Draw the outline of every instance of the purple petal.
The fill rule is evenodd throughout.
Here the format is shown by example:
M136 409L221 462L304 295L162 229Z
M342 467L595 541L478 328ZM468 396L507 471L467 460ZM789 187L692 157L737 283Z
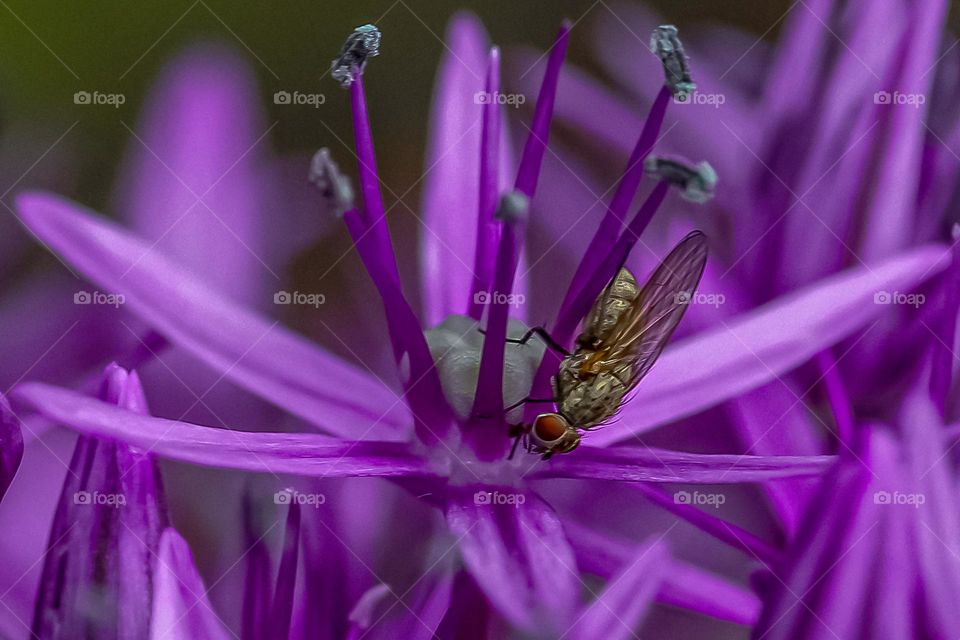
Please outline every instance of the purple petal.
M281 559L272 601L270 630L277 638L288 638L292 616L300 543L300 505L293 501L289 505Z
M40 194L23 194L16 200L22 217L32 230L106 291L125 295L126 305L166 337L241 386L307 420L341 436L397 438L409 427L406 408L396 395L364 373L334 357L308 341L252 313L210 289L147 244L83 208L58 197Z
M579 599L579 577L573 554L556 514L535 494L512 493L516 503L522 495L524 504L488 504L476 499L480 494L462 492L452 497L447 508L447 522L453 534L458 537L461 552L466 567L491 602L512 624L525 629L546 633L552 630L562 632L569 622L570 613L575 610Z
M872 267L865 266L848 270L735 318L714 330L704 332L670 347L638 388L634 398L623 407L618 423L589 436L591 446L604 446L623 441L661 425L696 413L774 380L865 325L890 307L874 302L879 292L908 291L945 267L947 263L944 247L928 245L882 262Z
M65 389L39 383L26 383L14 390L14 396L30 405L35 410L57 422L84 434L119 440L161 456L202 465L277 474L286 473L327 477L368 476L434 476L427 463L404 443L371 441L350 442L315 434L288 433L244 432L215 428L136 414Z
M780 552L772 544L737 525L710 514L691 504L677 500L676 494L671 495L657 487L644 484L636 484L637 489L652 503L670 512L732 547L745 551L765 562L771 562L780 558ZM766 483L765 486L782 483Z
M670 559L670 569L664 574L657 600L662 603L686 609L707 616L743 625L754 625L759 613L760 600L749 591L736 585L723 578L677 559ZM631 558L634 551L632 545L575 522L567 522L569 536L584 571L608 578L614 576Z
M641 447L621 447L605 449L582 445L574 454L553 457L529 475L535 478L581 478L637 482L667 482L709 484L756 482L777 478L817 476L827 470L836 459L834 456L767 456L696 454Z
M474 237L464 231L473 225L477 214L482 105L475 98L483 90L487 63L487 37L479 20L470 13L459 13L450 20L445 39L448 47L442 58L435 85L424 183L421 263L426 326L435 326L451 313L464 313L473 279L471 263L474 253Z
M240 56L228 49L202 44L177 56L164 70L150 94L136 134L130 137L128 156L120 180L119 209L137 233L213 287L251 306L266 300L267 286L276 289L279 284L269 265L268 244L277 223L269 213L271 194L263 156L269 142L262 137L268 130L257 107L259 101L255 76Z
M657 601L697 612L701 614L741 625L750 626L756 623L760 610L760 602L753 593L699 567L674 559L661 586Z
M153 560L167 519L156 464L150 456L120 444L85 437L78 440L54 519L36 603L34 632L42 638L106 637L114 633L120 637L146 637L149 620ZM133 415L146 408L137 376L111 364L104 373L99 396L108 402L78 396L116 411Z
M824 451L820 430L823 426L811 419L807 407L797 399L803 395L790 384L779 380L744 394L725 405L745 450L758 455L813 455ZM811 495L813 486L801 479L765 484L764 489L788 537L793 533Z
M570 637L579 640L624 640L637 637L633 631L639 627L652 604L665 575L671 568L668 546L659 537L643 542L628 559L627 566L611 578L602 592L584 611L569 632Z
M0 500L1 502L14 477L20 465L23 456L24 446L21 427L19 419L14 415L6 398L0 395Z
M401 638L412 640L431 640L437 636L436 632L450 606L453 583L453 572L449 562L443 562L440 566L434 567L410 586L397 592L384 584L378 584L366 592L352 612L351 637L373 640Z
M243 585L242 618L242 638L255 640L268 637L269 631L271 601L273 589L271 582L273 572L270 551L264 539L268 531L261 524L258 518L265 511L259 508L252 493L248 490L243 497L242 525L243 529L243 562L245 566Z
M149 639L154 640L168 640L172 638L190 638L194 640L226 640L232 637L223 624L207 598L207 590L202 581L195 566L188 544L173 528L166 528L161 536L153 584L154 597Z

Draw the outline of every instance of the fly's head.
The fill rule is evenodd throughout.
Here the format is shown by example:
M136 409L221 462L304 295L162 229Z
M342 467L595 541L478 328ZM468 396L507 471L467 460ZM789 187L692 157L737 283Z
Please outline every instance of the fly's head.
M556 413L545 413L537 416L529 432L529 438L533 449L538 453L542 453L545 460L557 453L567 453L572 451L580 444L580 435L578 431L563 415Z

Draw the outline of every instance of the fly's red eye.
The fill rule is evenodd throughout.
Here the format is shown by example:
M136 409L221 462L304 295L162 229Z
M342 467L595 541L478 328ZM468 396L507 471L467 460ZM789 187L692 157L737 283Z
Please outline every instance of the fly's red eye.
M536 418L533 429L536 436L543 442L552 442L562 437L567 432L567 423L563 418L556 414L542 414Z

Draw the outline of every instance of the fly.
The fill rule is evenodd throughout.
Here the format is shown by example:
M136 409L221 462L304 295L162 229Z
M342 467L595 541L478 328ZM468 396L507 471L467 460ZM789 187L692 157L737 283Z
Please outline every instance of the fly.
M517 426L512 435L525 438L528 450L543 455L545 460L556 453L570 452L580 444L581 432L601 426L617 412L627 396L649 371L665 347L692 299L705 267L707 252L706 236L699 230L687 235L661 263L641 289L630 270L623 266L594 303L584 322L574 353L566 355L552 381L557 412L539 414L531 426ZM560 347L541 329L533 329L521 342L526 341L533 332L539 333L555 349Z

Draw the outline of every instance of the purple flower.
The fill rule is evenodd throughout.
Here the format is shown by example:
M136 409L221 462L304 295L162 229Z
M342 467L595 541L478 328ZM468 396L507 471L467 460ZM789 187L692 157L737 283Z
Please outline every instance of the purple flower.
M749 594L718 576L672 558L663 534L623 548L605 531L572 532L540 494L547 482L619 481L636 484L648 499L718 538L774 562L781 550L733 525L666 496L654 483L723 484L817 477L844 461L823 455L709 455L637 445L639 434L683 419L763 386L863 328L885 308L871 303L877 289L909 291L946 266L941 245L919 246L832 274L671 345L614 424L586 436L580 449L545 461L531 454L508 458L513 421L529 423L537 408L509 408L526 397L542 398L558 360L541 346L508 342L525 334L526 325L509 314L512 297L528 290L523 277L525 231L535 202L569 29L564 25L552 49L512 188L501 181L510 165L497 101L474 98L500 94L498 49L488 49L480 26L462 16L451 25L449 55L442 67L431 144L431 165L424 208L426 331L400 285L400 270L387 230L360 67L374 49L345 48L355 134L361 207L353 207L344 180L326 154L317 158L315 178L335 203L385 309L398 384L390 385L343 361L234 300L151 242L57 196L29 192L18 197L18 210L31 231L94 284L125 295L128 308L156 332L238 385L324 432L251 432L154 417L42 382L19 385L14 396L48 418L90 436L149 451L152 455L212 467L317 478L388 477L442 510L449 539L469 577L457 572L460 565L441 552L403 597L399 613L381 585L368 590L353 606L350 633L405 637L415 632L485 628L494 637L515 630L542 637L630 637L655 599L742 624L753 623L759 606ZM569 288L554 292L562 302L550 332L563 347L570 347L579 322L636 243L668 192L668 181L657 181L634 216L627 215L671 97L662 86L645 123L630 129L637 143ZM248 629L288 630L293 616L301 523L299 509L291 509L270 607L253 612L257 599L250 595ZM160 546L184 575L181 585L197 584L183 544L166 532ZM607 581L584 602L581 560ZM591 538L613 558L591 558L575 546ZM248 574L247 593L262 594L268 570ZM183 592L162 572L170 607ZM171 620L154 607L153 622ZM210 620L189 623L197 630Z

